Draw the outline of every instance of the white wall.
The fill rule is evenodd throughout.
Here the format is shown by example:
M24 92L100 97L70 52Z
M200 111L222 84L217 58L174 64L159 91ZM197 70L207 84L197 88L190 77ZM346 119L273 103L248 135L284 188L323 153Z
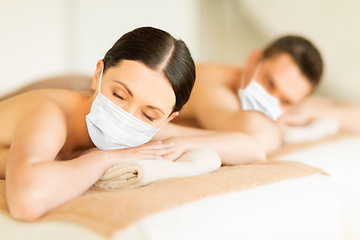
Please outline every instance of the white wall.
M200 0L199 3L200 15L199 13L200 21L200 57L199 61L204 62L218 62L238 65L242 65L249 52L256 48L261 48L268 38L260 31L254 27L252 22L247 19L245 14L243 14L239 5L238 0Z
M18 0L14 1L0 0L0 77L0 95L1 95L24 84L51 74L61 73L64 69L63 20L62 22L61 0L54 0L50 1L42 0Z
M137 27L144 26L152 26L164 29L175 37L185 40L195 59L199 57L198 37L199 33L198 26L198 0L192 0L77 0L0 0L0 65L1 69L0 90L0 95L4 94L30 82L59 74L78 73L91 75L94 71L96 62L103 57L106 52L121 35Z
M116 42L121 35L135 28L142 26L151 26L164 29L177 38L182 38L187 44L195 58L199 55L197 51L198 47L198 38L197 1L191 0L130 0L132 1L124 0L105 0L100 1L96 0L78 0L77 13L78 31L75 45L77 50L74 54L77 60L76 68L83 72L93 71L97 60L101 59L109 48Z

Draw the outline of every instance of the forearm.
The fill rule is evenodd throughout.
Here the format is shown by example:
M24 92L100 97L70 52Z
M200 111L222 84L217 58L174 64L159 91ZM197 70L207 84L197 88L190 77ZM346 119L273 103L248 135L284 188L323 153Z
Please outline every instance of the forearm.
M260 113L251 111L240 111L234 112L224 113L218 116L209 116L209 120L203 121L206 125L207 128L211 128L216 130L231 131L236 131L241 132L247 134L260 143L263 149L265 149L266 153L270 153L274 151L279 149L282 145L282 137L280 129L276 123L264 116Z
M194 136L202 136L206 135L211 134L212 131L204 129L197 128L184 126L176 124L175 124L171 122L165 125L162 129L158 131L152 140L153 141L159 141L173 137Z
M337 102L327 98L321 97L310 97L293 112L286 115L283 120L285 124L299 125L297 119L304 119L310 121L314 119L325 118L333 118L338 120L342 129L351 132L356 133L360 133L360 108L358 105L350 103L345 103Z
M342 117L340 121L341 122L341 126L344 130L349 131L355 133L360 133L360 109L358 106L352 105L344 109L345 113L341 115Z
M114 163L109 159L105 157L104 152L94 151L72 160L64 161L49 161L32 164L25 164L21 166L11 166L6 170L11 174L7 174L6 188L7 190L7 197L10 211L14 217L25 220L35 220L47 212L82 194L97 181L106 170ZM17 175L12 171L14 167L17 167Z
M245 112L241 111L236 114L234 118L232 118L232 124L234 125L241 131L248 134L260 143L267 153L270 153L279 149L282 145L282 137L280 129L276 123L264 116L260 113L256 112Z
M176 141L179 141L185 151L188 151L203 147L209 147L215 150L220 156L224 165L235 165L249 163L251 162L264 161L266 157L265 151L261 144L253 138L246 134L239 132L231 131L233 132L226 132L216 131L180 126L172 123L168 128L164 128L165 132L158 136L157 140L162 140L170 138Z
M214 132L210 134L203 136L181 137L181 141L184 145L185 151L189 151L203 147L207 147L211 148L218 153L222 161L222 165L236 165L264 161L266 160L266 154L264 150L260 144L255 140L249 136L245 134L238 132Z
M353 104L334 104L333 106L327 109L321 110L320 109L318 115L320 115L320 117L329 117L337 119L340 123L341 128L344 130L354 133L360 133L360 109L357 105Z

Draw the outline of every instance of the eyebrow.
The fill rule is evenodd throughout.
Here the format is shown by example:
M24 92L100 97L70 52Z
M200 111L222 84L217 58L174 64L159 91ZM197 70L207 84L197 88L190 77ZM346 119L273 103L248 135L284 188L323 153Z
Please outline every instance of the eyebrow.
M164 116L166 114L159 108L151 105L147 105L145 106L151 109L160 111Z
M116 80L113 81L123 86L126 90L130 96L134 96L133 95L128 86L124 83L120 81Z
M113 81L123 86L129 94L129 95L133 97L133 95L131 91L128 86L124 83L120 81L116 80ZM155 106L149 105L147 105L145 106L151 109L159 111L164 115L165 115L164 111L159 108Z

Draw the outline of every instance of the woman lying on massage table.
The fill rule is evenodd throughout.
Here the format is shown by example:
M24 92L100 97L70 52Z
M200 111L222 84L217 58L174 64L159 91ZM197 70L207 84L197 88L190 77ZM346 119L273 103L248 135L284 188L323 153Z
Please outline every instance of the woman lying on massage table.
M149 27L136 29L122 36L106 54L103 60L97 62L92 84L95 93L88 97L73 91L54 89L32 91L0 102L0 179L6 179L6 194L9 209L13 217L22 220L34 221L49 211L82 194L98 180L107 169L121 162L139 159L175 160L185 152L205 146L213 148L222 158L224 164L236 164L264 160L265 154L256 141L246 135L240 133L212 132L174 126L162 126L176 116L189 97L195 80L195 67L189 51L183 41L175 39L165 31ZM99 149L80 155L82 152L95 147Z

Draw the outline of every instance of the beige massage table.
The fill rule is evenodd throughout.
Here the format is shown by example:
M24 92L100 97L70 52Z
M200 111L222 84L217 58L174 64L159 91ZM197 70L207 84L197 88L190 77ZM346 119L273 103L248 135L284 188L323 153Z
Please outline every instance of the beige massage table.
M306 144L285 148L273 158L285 161L278 165L276 161L258 167L258 171L249 172L250 165L236 170L238 175L244 172L248 172L248 176L234 177L235 181L223 186L228 189L222 190L216 182L211 182L216 174L224 176L229 169L221 169L211 175L199 176L199 179L171 179L159 181L132 192L119 193L122 199L132 194L141 197L140 203L135 202L134 215L138 214L138 218L131 216L131 211L120 214L114 219L108 221L111 217L103 216L103 222L97 226L95 222L84 224L84 219L72 219L62 216L60 211L57 216L38 223L25 223L14 220L5 214L0 214L0 239L157 239L303 239L359 239L360 213L360 189L357 185L360 181L360 136L347 136L320 143ZM109 214L106 204L115 196L107 194L108 198L94 199L93 204L89 203L76 205L94 207L105 214ZM188 200L181 199L192 187L198 187L194 199ZM160 191L168 186L173 186L168 192L175 195L179 193L175 200ZM215 192L208 194L201 193L204 188L219 188ZM156 204L156 197L160 195L171 200ZM119 205L112 205L109 209L121 209L121 202L119 197ZM295 161L305 163L301 172ZM276 178L266 182L270 171ZM244 188L236 189L241 181L246 183ZM81 212L86 215L86 209L80 210L76 208L72 211ZM282 179L275 176L282 176L283 172L290 172ZM123 226L117 229L106 225ZM154 200L151 206L143 207ZM168 202L172 202L169 207L164 207ZM250 184L260 180L260 184ZM316 167L307 169L308 165ZM125 219L133 219L130 223ZM324 170L318 172L316 168Z

